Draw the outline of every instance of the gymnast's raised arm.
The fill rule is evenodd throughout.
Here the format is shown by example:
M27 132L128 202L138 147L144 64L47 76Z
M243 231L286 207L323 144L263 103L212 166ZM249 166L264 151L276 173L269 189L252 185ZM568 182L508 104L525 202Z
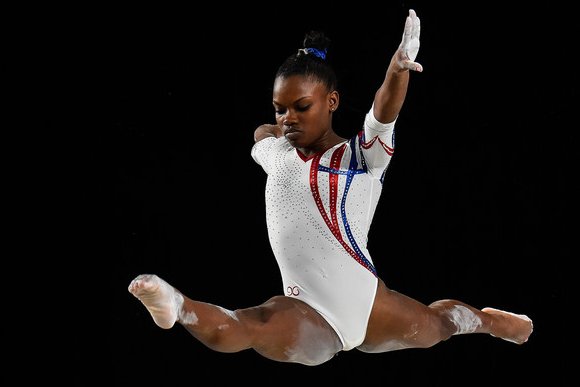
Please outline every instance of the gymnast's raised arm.
M409 79L409 70L422 72L423 68L415 59L418 53L420 45L419 37L420 35L420 20L414 11L410 10L409 15L406 19L402 41L398 48L392 57L383 82L375 95L374 102L374 115L377 120L382 123L389 123L394 121L397 117L403 105L406 95Z

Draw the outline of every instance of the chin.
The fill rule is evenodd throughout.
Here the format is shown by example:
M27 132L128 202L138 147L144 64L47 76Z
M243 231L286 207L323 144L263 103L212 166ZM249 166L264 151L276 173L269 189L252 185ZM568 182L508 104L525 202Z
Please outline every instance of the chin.
M301 136L294 134L296 133L290 133L289 135L285 135L286 140L292 145L292 146L297 147L303 146L299 138Z

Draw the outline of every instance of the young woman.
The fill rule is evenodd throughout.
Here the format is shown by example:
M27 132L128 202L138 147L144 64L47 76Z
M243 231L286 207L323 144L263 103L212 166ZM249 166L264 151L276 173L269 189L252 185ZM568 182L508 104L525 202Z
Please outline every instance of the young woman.
M168 329L179 323L204 345L216 351L235 352L251 348L267 358L277 361L316 365L326 362L339 352L355 348L365 352L383 352L406 348L427 348L458 334L485 333L519 344L525 343L532 332L532 322L528 317L492 308L477 309L460 301L447 299L426 305L388 288L376 272L367 244L367 235L381 192L384 174L394 151L394 127L405 98L411 71L422 72L422 66L415 61L420 45L420 21L415 12L409 10L401 43L391 59L383 82L376 94L361 131L350 139L341 138L332 128L333 115L340 103L335 74L325 60L329 41L323 34L313 32L307 35L302 48L292 55L280 66L274 80L273 99L277 125L262 125L255 130L252 155L268 175L266 187L266 214L270 242L282 275L284 294L275 296L258 306L231 311L219 306L191 299L157 276L150 274L138 275L129 286L129 291L143 303L158 326Z

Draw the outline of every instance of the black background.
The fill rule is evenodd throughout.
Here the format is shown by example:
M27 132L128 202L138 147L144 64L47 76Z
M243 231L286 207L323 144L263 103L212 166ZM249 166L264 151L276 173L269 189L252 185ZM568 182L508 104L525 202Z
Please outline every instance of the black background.
M92 189L106 205L95 214L97 256L89 268L106 274L106 299L97 307L105 325L104 354L85 366L92 377L126 385L252 382L262 385L377 381L385 385L484 385L501 379L500 385L545 381L553 385L570 385L572 363L564 352L574 335L574 322L569 318L571 162L575 139L570 125L578 78L572 62L571 15L557 2L539 1L521 8L496 2L392 2L375 5L327 3L328 9L317 13L304 3L275 3L258 11L224 5L219 11L139 9L106 13L87 43L91 46L90 66L98 69L91 84L96 102L88 117L93 139L91 154L94 175ZM345 137L357 132L401 37L408 8L414 8L422 21L421 48L417 59L424 67L424 73L412 73L408 96L397 123L397 144L369 237L369 248L379 273L388 286L427 304L441 298L456 298L477 307L491 306L532 317L536 329L527 344L519 346L485 335L456 336L429 349L415 349L378 354L349 351L318 367L278 363L262 358L251 350L235 354L216 353L201 345L179 325L170 330L158 329L141 303L126 290L131 280L140 273L156 273L192 298L232 309L256 305L281 292L281 279L267 240L264 201L265 172L250 158L253 131L260 123L273 123L271 100L273 77L278 65L299 47L307 29L322 29L333 39L329 59L338 72L341 103L333 125Z

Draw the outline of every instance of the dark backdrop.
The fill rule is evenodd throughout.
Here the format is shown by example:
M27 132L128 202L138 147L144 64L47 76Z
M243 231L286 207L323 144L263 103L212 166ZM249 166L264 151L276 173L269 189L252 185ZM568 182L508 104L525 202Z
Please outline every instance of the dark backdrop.
M569 385L571 363L563 352L575 329L567 315L570 259L569 228L571 156L575 151L570 123L578 76L569 60L571 23L564 8L555 1L519 8L486 1L460 6L447 2L393 2L372 6L328 4L330 13L316 13L301 3L277 3L253 16L240 16L250 11L226 6L219 12L184 10L108 13L105 22L90 40L95 49L97 110L90 116L94 122L96 190L109 205L97 214L99 256L91 265L107 274L107 300L100 308L106 312L106 349L93 376L127 385L148 384L255 382L259 385L380 381L382 385L482 385L491 378L518 385L548 379L551 385ZM215 353L201 345L180 326L170 330L158 329L141 303L126 291L129 283L139 273L156 273L190 297L232 309L256 305L281 292L281 279L266 234L264 199L265 172L250 158L253 131L260 123L273 123L271 100L273 76L281 61L299 47L306 30L323 29L333 41L328 57L338 71L341 105L335 116L335 129L346 137L358 131L403 31L404 18L412 6L422 20L421 48L417 59L424 67L424 73L413 73L407 99L397 123L397 144L369 237L369 248L379 273L388 286L425 303L444 298L456 298L478 307L491 306L531 316L536 328L528 343L521 347L486 335L457 336L432 348L375 354L347 351L319 367L275 363L250 351L234 354Z

